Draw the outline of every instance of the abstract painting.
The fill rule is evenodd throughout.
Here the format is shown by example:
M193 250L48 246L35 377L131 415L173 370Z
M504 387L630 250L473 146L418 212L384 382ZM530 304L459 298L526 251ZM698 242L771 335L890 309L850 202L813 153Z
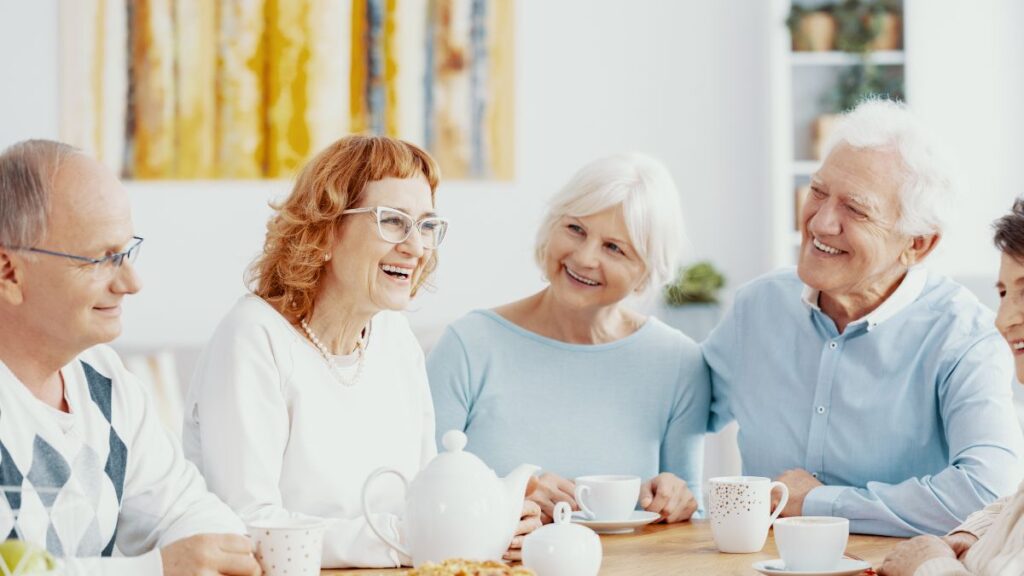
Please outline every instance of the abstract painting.
M439 160L444 178L512 180L515 166L514 0L62 0L60 8L60 138L88 150L128 179L235 179L288 178L319 149L348 133L373 133L402 138L425 147Z

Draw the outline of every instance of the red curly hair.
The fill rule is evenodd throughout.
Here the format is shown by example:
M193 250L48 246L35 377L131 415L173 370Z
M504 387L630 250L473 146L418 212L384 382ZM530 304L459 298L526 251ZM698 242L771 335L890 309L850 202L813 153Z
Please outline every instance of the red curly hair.
M326 264L322 255L329 250L343 221L341 217L344 210L357 206L368 183L388 178L412 178L423 175L429 184L433 206L441 171L434 159L422 149L405 141L382 136L353 135L344 137L329 146L306 164L300 172L290 195L282 203L270 205L276 211L269 221L263 252L249 267L247 281L253 292L272 305L293 322L311 315L315 299ZM413 279L412 296L416 293L438 264L435 249L426 264Z

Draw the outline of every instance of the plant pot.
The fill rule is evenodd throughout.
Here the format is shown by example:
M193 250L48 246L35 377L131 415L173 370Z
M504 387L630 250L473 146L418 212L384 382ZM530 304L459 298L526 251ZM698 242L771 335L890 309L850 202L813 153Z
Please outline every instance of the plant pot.
M716 303L696 303L673 307L663 304L653 313L666 324L679 330L697 342L704 340L717 324L721 317L721 306Z
M879 32L871 42L867 45L867 49L871 51L888 51L900 49L902 37L902 18L897 14L887 12L877 17L880 22Z
M793 40L793 51L829 51L835 49L836 23L832 15L821 11L817 11L806 14L800 18Z
M824 114L817 117L814 121L812 127L812 149L813 155L816 160L823 160L824 148L832 131L833 131L840 118L840 114Z

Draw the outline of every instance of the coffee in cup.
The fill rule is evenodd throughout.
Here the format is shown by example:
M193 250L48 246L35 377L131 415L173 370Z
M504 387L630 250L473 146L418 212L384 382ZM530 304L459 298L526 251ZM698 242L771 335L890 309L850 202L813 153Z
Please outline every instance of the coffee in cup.
M777 519L774 523L774 535L776 546L787 571L817 571L834 569L839 563L846 548L849 532L849 521L845 518L833 517L802 516Z

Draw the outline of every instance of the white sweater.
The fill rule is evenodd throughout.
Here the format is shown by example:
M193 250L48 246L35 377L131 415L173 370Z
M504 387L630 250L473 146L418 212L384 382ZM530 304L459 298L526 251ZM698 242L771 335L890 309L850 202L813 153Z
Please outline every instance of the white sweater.
M1024 573L1024 483L1014 495L1004 497L972 515L953 532L968 532L980 539L971 547L962 562L949 558L934 559L924 563L916 570L914 576L1018 576Z
M223 498L246 522L297 515L312 516L331 520L324 542L322 565L326 568L361 567L396 567L407 561L377 539L364 520L361 501L363 482L372 471L383 466L396 468L410 480L436 454L433 411L422 351L402 314L382 311L373 318L360 382L348 388L334 378L320 352L282 316L259 296L243 297L222 321L199 361L185 404L184 445L186 456L199 466L212 490ZM376 526L402 541L401 514L405 493L398 479L387 475L371 491L370 506ZM350 365L349 376L357 369Z
M62 369L69 414L42 403L0 361L0 484L22 487L22 492L9 491L0 505L0 538L17 535L66 558L67 576L87 574L146 576L163 574L159 547L198 533L245 533L243 524L221 501L207 491L203 480L192 464L186 461L170 434L165 430L137 380L124 367L117 355L104 345L86 351ZM20 510L18 531L13 531L12 508Z

